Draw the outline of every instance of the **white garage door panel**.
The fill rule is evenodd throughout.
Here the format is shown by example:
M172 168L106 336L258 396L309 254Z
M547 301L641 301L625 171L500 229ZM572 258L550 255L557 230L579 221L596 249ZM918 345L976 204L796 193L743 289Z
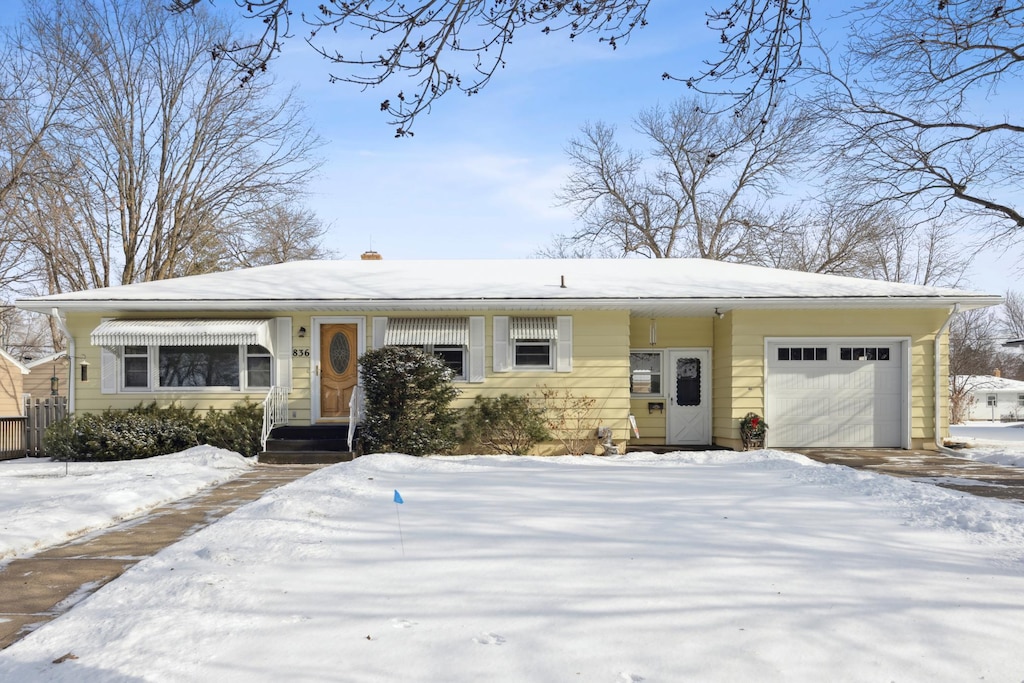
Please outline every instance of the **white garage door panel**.
M903 385L902 355L900 342L855 340L819 341L798 340L768 343L767 420L770 426L769 441L771 445L783 447L898 447L902 445ZM790 348L801 348L799 360L780 359L779 348L787 355Z

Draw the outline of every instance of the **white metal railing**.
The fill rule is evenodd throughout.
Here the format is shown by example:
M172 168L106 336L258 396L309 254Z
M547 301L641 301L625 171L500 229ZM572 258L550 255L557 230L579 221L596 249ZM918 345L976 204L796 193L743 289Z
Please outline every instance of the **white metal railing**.
M262 403L263 409L263 422L261 434L261 449L265 450L267 441L271 432L276 426L288 424L288 388L279 386L272 386Z
M350 452L352 452L355 432L357 426L363 421L363 393L361 385L356 384L350 397L349 410L348 447Z

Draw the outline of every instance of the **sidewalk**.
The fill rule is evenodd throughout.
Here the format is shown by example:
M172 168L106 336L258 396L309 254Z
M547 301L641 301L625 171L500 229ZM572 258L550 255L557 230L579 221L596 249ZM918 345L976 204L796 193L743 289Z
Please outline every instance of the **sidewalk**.
M136 563L219 519L241 506L259 498L266 492L307 475L320 466L281 466L259 465L255 469L229 481L188 498L154 509L142 516L21 559L15 559L0 569L0 649L6 648L38 627L68 611L78 602L119 576Z

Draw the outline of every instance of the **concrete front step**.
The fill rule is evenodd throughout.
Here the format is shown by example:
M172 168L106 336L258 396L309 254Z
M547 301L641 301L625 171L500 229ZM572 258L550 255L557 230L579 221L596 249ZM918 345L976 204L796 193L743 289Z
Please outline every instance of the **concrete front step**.
M287 452L335 451L340 452L349 451L347 438L332 438L328 439L322 438L289 438L279 439L271 438L266 441L265 451Z
M318 450L296 451L275 451L265 450L259 454L258 459L260 464L283 465L328 464L351 461L356 457L354 453L347 451L330 451Z

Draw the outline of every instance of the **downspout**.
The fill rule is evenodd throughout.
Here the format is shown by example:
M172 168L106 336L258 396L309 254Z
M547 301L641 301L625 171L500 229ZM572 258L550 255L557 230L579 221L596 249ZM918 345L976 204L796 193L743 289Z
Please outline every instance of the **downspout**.
M69 331L64 321L61 317L58 308L52 308L50 313L60 330L68 340L68 347L67 352L69 361L68 366L69 377L68 380L68 415L73 414L75 409L75 393L76 395L75 374L76 348L74 338Z
M941 418L940 420L941 402L941 389L940 385L941 365L940 359L941 339L942 335L946 333L954 316L958 314L960 310L960 304L956 303L947 319L935 336L934 361L935 390L934 395L934 439L936 447L941 451L945 449L940 432ZM947 395L949 390L947 385L946 390Z

